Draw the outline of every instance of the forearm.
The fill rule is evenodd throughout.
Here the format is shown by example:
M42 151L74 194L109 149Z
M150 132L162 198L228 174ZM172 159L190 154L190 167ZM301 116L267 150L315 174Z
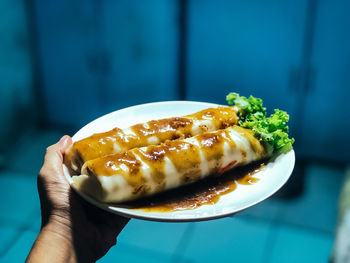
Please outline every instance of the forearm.
M73 239L73 235L71 229L61 222L56 220L51 220L44 226L43 226L28 256L26 262L32 263L43 262L93 262L92 257L88 256L89 249L84 249L81 247L77 248L76 240ZM84 251L84 253L80 252Z
M43 229L38 236L29 254L26 262L77 262L75 254L72 248L72 243L71 243L57 233L52 232L49 230Z

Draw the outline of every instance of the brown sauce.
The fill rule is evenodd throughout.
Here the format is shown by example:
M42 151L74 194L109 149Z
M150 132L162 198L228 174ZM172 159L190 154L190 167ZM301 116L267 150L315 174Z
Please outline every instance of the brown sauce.
M227 167L222 167L222 161L224 153L224 143L226 142L234 148L235 144L229 137L226 130L219 130L212 133L206 133L198 135L194 137L199 144L198 146L183 140L179 140L167 141L159 145L153 145L143 148L135 148L127 152L110 155L86 162L86 166L92 174L108 176L112 176L116 174L123 176L125 180L133 189L133 194L132 199L139 198L165 190L166 185L165 176L165 157L168 158L175 167L180 176L180 185L184 185L198 181L201 177L202 173L200 165L202 163L200 153L201 151L209 165L209 174L221 174L228 170L235 165L235 162L230 163ZM147 164L149 168L149 175L156 184L156 188L145 187L145 181L144 172L141 168L141 162ZM237 182L243 184L251 184L255 182L254 178L246 179ZM246 135L245 136L251 144L260 144L258 140L254 137L250 138ZM226 186L229 189L219 189L218 193L233 191L234 185ZM214 199L204 202L217 202L218 197L212 197ZM240 134L246 131L244 129L239 129ZM237 130L236 126L231 128ZM242 148L240 152L244 152ZM211 197L214 193L210 193ZM122 167L127 167L127 170Z
M143 198L135 201L129 202L123 204L126 208L140 210L148 212L169 212L174 211L189 210L197 208L203 205L213 205L219 201L220 197L233 191L237 188L237 184L252 185L260 180L253 175L265 167L265 162L257 162L249 165L235 168L219 176L211 176L200 181L155 195L150 197Z
M147 128L142 124L137 124L130 127L130 128L136 135L125 134L122 129L116 128L106 132L98 133L74 143L74 149L79 156L84 162L90 160L110 154L126 151L133 148L146 146L152 144L148 140L151 136L156 136L158 140L157 144L164 142L167 140L174 140L180 138L185 138L197 135L192 133L193 120L211 120L217 129L226 128L237 123L237 107L219 107L217 108L209 108L190 115L187 115L183 117L177 117L150 121L146 123L148 127ZM206 132L206 127L202 127L202 132ZM114 144L120 146L115 149Z

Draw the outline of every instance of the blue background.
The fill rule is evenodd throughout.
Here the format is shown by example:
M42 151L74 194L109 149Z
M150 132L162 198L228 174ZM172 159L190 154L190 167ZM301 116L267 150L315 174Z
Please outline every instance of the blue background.
M207 251L213 248L213 254L225 255L220 260L227 260L231 258L225 251L233 250L238 262L287 262L286 255L295 249L299 251L289 262L327 262L334 239L337 213L337 200L350 158L349 122L350 76L350 0L302 0L288 1L266 0L233 1L225 0L212 1L206 0L72 0L32 0L5 0L0 2L0 198L12 205L15 199L16 209L8 204L1 204L3 212L0 216L1 245L0 260L7 262L15 256L23 259L39 229L40 215L35 186L35 177L41 165L45 148L56 141L65 133L72 135L81 127L92 120L111 111L142 103L171 100L192 100L225 104L225 95L232 91L248 96L261 97L269 110L276 108L289 111L291 135L296 138L297 169L286 189L299 189L299 195L293 199L273 198L238 216L210 223L184 224L179 225L150 223L134 220L121 235L121 244L106 256L105 262L120 257L130 261L143 259L148 262L206 262L212 254ZM154 240L149 240L149 246L139 243L138 237L150 234L144 229L154 229ZM296 244L314 244L315 255ZM254 247L255 255L245 251L242 242ZM18 196L11 192L10 187L24 189ZM21 218L36 218L31 225ZM232 228L232 236L226 238L224 234ZM174 241L164 232L175 233ZM20 202L29 195L26 206ZM325 211L320 213L318 207L324 207ZM163 242L164 248L156 247ZM218 245L209 246L210 241ZM255 238L257 243L249 244Z

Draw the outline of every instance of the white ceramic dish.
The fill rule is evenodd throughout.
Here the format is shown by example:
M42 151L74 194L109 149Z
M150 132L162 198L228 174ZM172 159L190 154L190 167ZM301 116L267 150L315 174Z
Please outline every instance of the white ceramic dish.
M135 210L122 207L117 204L114 205L101 203L82 193L78 192L81 196L89 202L105 210L128 217L156 221L179 222L209 220L228 216L247 208L262 201L270 196L285 184L293 170L295 162L295 155L293 150L285 154L280 155L275 160L268 163L265 168L254 175L260 180L252 185L237 185L236 190L220 197L219 201L212 205L204 205L192 210L188 210L168 212L148 212L140 210ZM127 108L110 113L99 118L86 125L71 138L75 141L82 139L95 133L109 130L115 127L125 128L134 124L148 121L153 119L157 119L180 116L192 113L210 107L216 107L216 104L187 101L171 101L167 102L159 102L140 105ZM67 168L64 166L64 172L67 179L71 184L72 180Z

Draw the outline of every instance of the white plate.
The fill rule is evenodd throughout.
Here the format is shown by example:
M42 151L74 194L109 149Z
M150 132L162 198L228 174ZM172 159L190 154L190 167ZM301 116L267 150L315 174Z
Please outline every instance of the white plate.
M197 221L213 219L231 215L246 208L258 203L267 198L274 193L286 183L294 168L295 158L293 150L285 154L282 154L273 161L269 162L266 167L254 175L260 180L252 185L237 185L236 190L220 197L219 201L212 205L204 205L192 210L188 210L169 212L148 212L124 208L117 205L113 205L101 203L82 193L78 192L82 197L91 203L105 210L128 217L156 221L182 222L187 221ZM82 139L95 133L109 130L115 127L125 128L137 123L141 123L151 120L186 115L210 107L216 107L216 104L187 101L171 101L167 102L159 102L140 105L119 110L103 116L91 122L78 131L72 138L75 141ZM64 173L71 184L72 180L67 168L64 165Z

